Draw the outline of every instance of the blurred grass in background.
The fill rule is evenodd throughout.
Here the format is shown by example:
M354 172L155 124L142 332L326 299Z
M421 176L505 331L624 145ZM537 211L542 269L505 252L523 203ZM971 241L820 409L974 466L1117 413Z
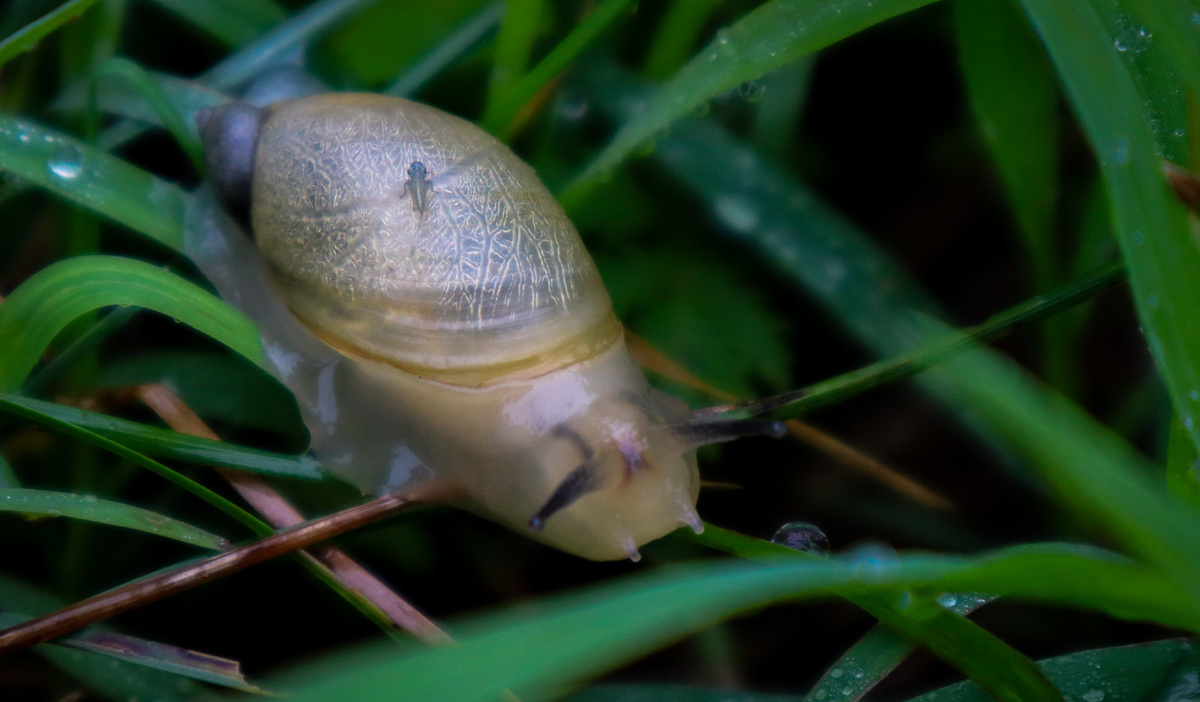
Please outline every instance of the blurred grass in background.
M0 660L4 699L196 699L214 685L251 689L232 663L195 663L171 645L237 660L253 682L311 699L541 699L625 701L932 699L1192 699L1200 663L1182 636L1200 632L1200 535L1196 408L1200 403L1200 256L1190 216L1166 186L1164 161L1186 168L1197 146L1194 97L1200 85L1200 5L1193 0L601 0L284 1L266 0L12 0L0 7L0 296L0 494L0 626L16 622L263 531L200 463L267 473L311 516L355 503L349 487L318 479L291 396L260 369L254 328L216 298L180 250L200 175L191 115L281 65L301 66L337 90L376 90L418 99L477 122L511 144L559 195L588 244L626 327L717 393L652 374L653 381L698 406L816 386L773 413L810 422L928 489L899 489L797 441L745 441L701 452L704 479L738 486L702 493L706 534L652 543L642 564L583 562L456 511L427 509L339 539L339 543L449 629L462 643L435 651L390 639L287 558L120 617L135 653L117 656L97 629ZM165 381L230 444L207 442L166 431L125 389ZM1013 308L995 327L1016 330L993 351L976 349L894 385L842 376L877 360L905 373L966 344L952 332ZM815 523L834 546L828 560L766 542L782 524ZM1130 283L1102 293L1123 271Z

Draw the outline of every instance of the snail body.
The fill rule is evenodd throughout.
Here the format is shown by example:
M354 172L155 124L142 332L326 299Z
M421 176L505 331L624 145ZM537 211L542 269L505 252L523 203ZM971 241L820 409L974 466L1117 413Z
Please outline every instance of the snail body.
M372 494L437 482L446 500L571 553L598 560L637 557L637 547L682 525L702 528L695 510L699 483L694 447L743 433L775 432L775 425L692 420L683 402L652 389L630 358L606 291L575 229L533 171L500 143L468 122L415 102L373 95L325 94L279 103L262 110L236 102L200 116L210 178L227 211L248 215L256 244L229 230L227 218L211 208L202 239L189 243L190 253L225 298L259 324L266 356L278 377L296 394L317 455L333 474Z

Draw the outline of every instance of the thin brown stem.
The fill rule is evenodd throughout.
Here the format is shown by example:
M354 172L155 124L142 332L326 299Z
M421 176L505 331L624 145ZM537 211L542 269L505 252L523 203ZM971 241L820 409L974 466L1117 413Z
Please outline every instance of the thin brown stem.
M408 493L393 493L364 504L295 527L246 545L173 570L146 577L0 632L0 655L6 655L52 639L264 562L393 515L412 503L418 497Z
M336 579L345 587L375 607L395 626L410 633L425 643L436 645L450 643L450 637L431 620L405 599L335 546L327 544L304 551L301 555ZM216 471L257 511L276 529L284 529L305 522L304 516L283 496L258 475L226 468L215 467ZM161 384L137 386L136 395L171 427L182 433L218 440L219 436L168 387Z

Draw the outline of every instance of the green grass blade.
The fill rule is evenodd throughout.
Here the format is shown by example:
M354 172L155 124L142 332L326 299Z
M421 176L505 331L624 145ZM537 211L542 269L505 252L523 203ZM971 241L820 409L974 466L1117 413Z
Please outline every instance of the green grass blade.
M1040 45L1012 0L976 0L954 3L957 37L966 84L981 132L1010 201L1032 265L1033 281L1038 292L1048 289L1056 280L1057 265L1054 259L1055 205L1057 197L1057 90Z
M1047 684L1033 662L963 616L983 601L966 598L948 608L941 605L935 595L900 591L891 593L843 594L844 598L876 617L884 626L877 627L837 662L809 693L808 698L825 702L858 699L914 651L918 643L1000 698L1008 699L1017 694L1017 687L1034 689ZM817 557L706 524L705 533L687 537L726 552L756 560L769 561L783 558L811 561Z
M980 349L945 365L946 377L954 383L979 413L993 422L1059 494L1064 505L1107 526L1113 538L1130 550L1170 571L1200 604L1200 522L1195 513L1186 511L1168 498L1163 485L1150 479L1158 470L1113 432L1098 423L1077 406L1022 372L1011 362L994 352Z
M640 116L621 127L613 139L561 196L565 204L570 206L601 178L621 163L640 145L717 95L887 19L928 4L933 0L842 0L826 3L814 3L807 0L772 0L755 9L739 21L719 32L717 38L702 50L665 85L656 91Z
M0 488L13 488L20 487L20 482L15 473L3 455L0 455Z
M229 545L228 541L209 532L181 521L144 509L107 500L99 499L94 496L41 490L14 488L0 488L0 511L34 516L71 518L140 531L212 550L225 550Z
M272 0L152 0L158 5L175 14L229 46L238 46L252 39L286 18L286 11Z
M0 67L17 55L33 49L39 41L71 21L76 19L98 1L96 0L69 0L54 10L24 27L0 42Z
M646 76L655 80L663 80L668 78L683 66L698 40L705 24L714 10L721 4L721 0L674 0L666 12L648 52L644 71Z
M32 395L41 395L47 387L75 365L79 361L85 358L110 336L135 316L141 310L133 307L116 308L105 315L62 350L23 385L25 391Z
M533 53L533 47L545 8L545 0L505 0L506 9L494 47L493 62L484 114L492 113L500 101L526 72Z
M33 415L9 415L27 417L42 426L52 430L55 424L42 425L39 420L45 417L87 430L149 456L205 465L217 465L266 475L307 480L320 480L326 477L319 464L311 457L282 455L188 435L157 427L150 426L89 411L34 399L0 393L0 413L4 413L6 408L19 408L37 412Z
M52 432L73 437L99 447L150 471L192 494L231 517L259 536L273 534L271 527L230 501L197 482L130 448L84 428L59 419L25 403L12 402L0 396L0 413L33 423Z
M168 702L194 700L205 692L203 686L185 677L91 652L43 643L32 650L97 694L112 700L153 699ZM38 615L61 608L68 603L0 571L0 609Z
M907 378L962 353L978 344L996 340L1013 330L1045 319L1083 303L1125 279L1127 269L1119 262L1101 267L1053 290L1014 306L975 326L963 328L935 338L912 350L793 392L732 405L727 408L716 407L703 410L704 415L729 410L731 416L749 417L769 412L777 419L793 418L842 401L880 385Z
M96 629L87 629L55 639L45 646L61 647L83 651L130 663L245 692L262 693L259 688L249 683L241 672L240 664L236 661L153 641ZM11 612L0 611L0 629L9 628L32 618Z
M85 256L58 262L40 271L17 288L0 306L0 390L18 388L54 338L66 325L85 312L113 305L135 305L165 314L211 337L255 363L261 362L261 347L255 327L249 320L211 294L172 273L140 261L108 256Z
M1200 455L1178 417L1172 417L1170 424L1166 468L1166 477L1168 488L1172 495L1195 508L1200 508L1200 473L1197 469L1200 465Z
M400 97L411 97L429 81L448 67L476 49L479 45L499 24L504 14L505 6L501 1L489 5L470 18L460 27L449 34L412 66L408 67L383 93Z
M774 602L841 592L868 593L903 589L939 591L951 583L972 583L978 590L1025 596L1036 594L1071 602L1073 607L1102 605L1130 615L1126 605L1134 604L1140 617L1156 607L1159 615L1194 628L1198 620L1177 588L1155 573L1076 549L1047 547L1039 549L1011 549L973 559L906 556L885 564L844 559L798 562L791 559L765 563L712 563L651 573L545 601L524 609L478 618L457 628L457 645L396 658L389 649L375 648L327 658L284 682L285 687L300 688L293 699L300 701L352 698L363 702L391 699L402 686L407 700L489 700L509 689L521 696L541 694L596 675L673 642L715 622ZM1058 692L1048 685L1019 691L1026 699L1061 699ZM1175 606L1161 608L1168 599Z
M1181 638L1143 644L1083 651L1040 661L1039 665L1067 699L1088 702L1108 700L1148 700L1169 698L1161 695L1175 688L1181 691L1190 689L1185 676L1190 671L1194 681L1196 660L1191 643ZM992 698L983 690L969 681L942 688L910 700L916 702L987 702ZM1180 664L1187 664L1187 670L1177 670Z
M484 128L506 139L510 137L515 127L515 121L521 109L547 84L585 50L612 24L627 10L634 0L605 0L596 8L536 66L510 87L496 100L491 102L482 122Z
M96 148L30 122L0 114L0 168L129 227L177 251L182 248L183 215L188 196L182 190Z
M1099 159L1113 208L1115 227L1130 275L1134 301L1153 356L1164 377L1175 408L1193 439L1200 446L1200 428L1194 420L1195 402L1189 395L1200 387L1200 316L1194 313L1196 299L1200 299L1200 253L1180 205L1174 199L1164 179L1153 135L1148 127L1144 99L1109 39L1103 22L1085 0L1024 0L1023 4L1044 41L1064 83L1072 103Z
M133 62L122 58L113 58L101 65L95 74L97 78L115 78L125 82L152 108L161 123L172 135L191 161L197 173L204 173L204 163L198 130L192 120L185 121L160 84L140 66Z

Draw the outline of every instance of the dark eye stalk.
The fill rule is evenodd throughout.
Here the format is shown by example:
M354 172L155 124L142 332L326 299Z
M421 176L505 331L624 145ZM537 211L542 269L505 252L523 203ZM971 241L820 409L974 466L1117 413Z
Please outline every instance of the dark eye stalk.
M594 463L588 462L581 465L568 474L547 501L529 521L528 525L531 531L540 532L544 529L546 520L554 514L571 505L581 497L595 490L598 485L595 473Z
M747 419L694 419L669 425L669 429L682 439L695 446L725 442L751 436L766 436L774 438L782 438L786 433L786 426L784 422Z

